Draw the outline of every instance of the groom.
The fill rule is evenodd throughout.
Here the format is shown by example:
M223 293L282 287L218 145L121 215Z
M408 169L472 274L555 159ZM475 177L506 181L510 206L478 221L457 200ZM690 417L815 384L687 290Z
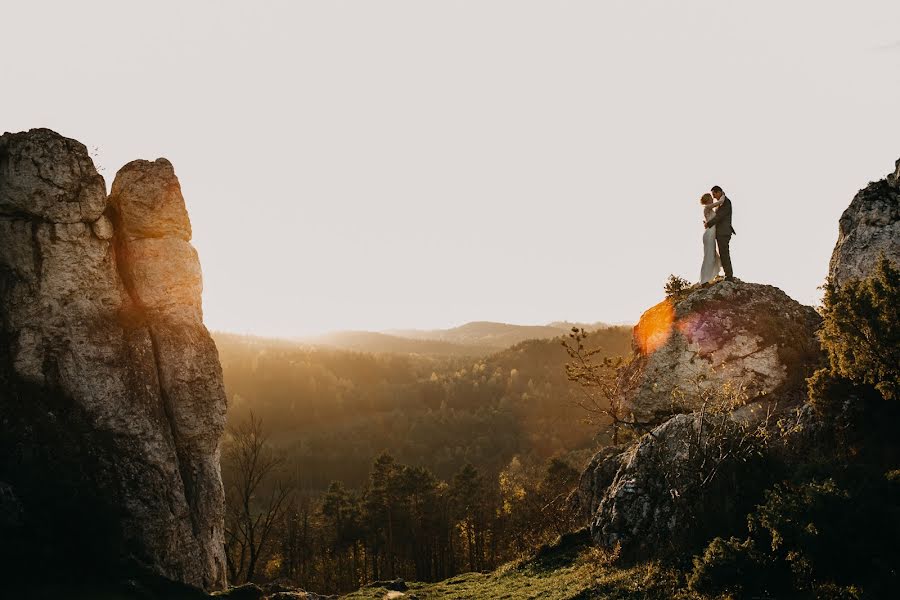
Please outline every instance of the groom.
M711 191L716 201L722 200L723 202L716 210L716 214L705 223L707 228L716 225L716 240L721 261L725 274L725 281L734 281L729 247L732 234L736 233L732 226L732 206L731 202L724 194L721 186L712 186Z

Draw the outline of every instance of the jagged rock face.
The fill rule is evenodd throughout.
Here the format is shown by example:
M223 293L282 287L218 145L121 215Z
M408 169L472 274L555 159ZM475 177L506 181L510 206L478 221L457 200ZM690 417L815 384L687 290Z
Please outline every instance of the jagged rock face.
M47 129L36 129L26 133L3 135L2 161L0 168L7 176L0 179L0 213L28 218L33 216L52 223L92 223L100 217L106 206L106 193L103 179L97 172L83 145L76 141L62 137Z
M821 358L815 332L821 321L814 309L801 305L773 286L738 282L721 281L712 285L696 286L651 308L642 316L633 333L634 357L622 374L624 393L622 401L625 414L632 414L637 422L657 422L661 415L692 411L699 407L706 392L727 386L742 387L747 402L775 397L783 401L793 396L803 396L803 379Z
M746 458L752 454L734 441L747 434L740 424L723 415L712 417L697 412L675 416L645 435L625 451L606 457L613 464L596 463L604 471L603 480L611 469L615 469L613 478L598 497L598 503L591 521L591 531L594 542L609 549L618 545L626 557L658 556L691 548L706 541L711 532L724 532L731 525L742 522L766 479L764 466ZM735 453L735 459L718 462L723 447Z
M115 568L123 563L135 564L171 579L213 590L226 584L223 539L224 502L219 467L219 440L224 426L225 396L216 348L202 322L200 307L201 278L198 257L189 243L190 227L177 179L168 160L131 162L118 174L110 199L83 145L46 129L0 136L0 476L22 507L24 529L5 533L21 537L21 564L56 553L86 568Z
M857 194L840 218L838 239L831 258L829 274L833 282L839 285L850 279L864 278L870 274L881 252L895 264L900 264L900 159L897 160L895 171L882 180L871 183Z

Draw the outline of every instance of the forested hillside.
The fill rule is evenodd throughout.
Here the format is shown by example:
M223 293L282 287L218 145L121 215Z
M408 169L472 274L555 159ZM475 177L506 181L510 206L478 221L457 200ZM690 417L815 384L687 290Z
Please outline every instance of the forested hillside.
M465 571L491 569L565 532L574 524L566 499L577 481L578 469L596 446L609 441L608 428L577 405L584 391L568 379L565 366L569 358L561 338L525 341L485 358L362 353L305 346L273 340L218 334L217 339L229 401L229 433L226 437L222 464L229 509L225 528L231 582L285 577L309 589L331 592L350 591L373 579L399 577L429 582ZM624 327L605 328L588 336L587 345L603 356L624 355L630 348L630 330Z
M529 340L484 358L365 353L317 348L273 340L216 333L229 402L228 422L236 423L246 419L251 411L260 419L273 442L287 452L306 490L323 490L334 479L354 488L363 484L374 457L386 450L404 463L428 467L440 478L450 477L467 462L493 472L503 467L515 454L528 461L542 462L550 457L594 446L597 428L583 422L586 415L576 404L581 388L567 380L565 365L568 358L558 339ZM611 357L630 352L630 329L614 327L596 331L589 340Z

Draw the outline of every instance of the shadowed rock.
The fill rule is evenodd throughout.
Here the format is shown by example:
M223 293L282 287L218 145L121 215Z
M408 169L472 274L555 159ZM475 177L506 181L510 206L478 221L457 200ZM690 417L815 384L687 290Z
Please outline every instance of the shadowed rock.
M14 558L26 573L32 561L59 560L86 577L119 572L124 564L211 590L225 585L222 523L224 507L217 448L224 421L225 399L217 350L202 323L200 270L178 184L168 161L130 163L114 186L116 202L108 204L104 186L83 145L45 129L0 136L0 470L0 477L22 507L22 529L3 532L19 541Z
M76 141L63 137L48 129L34 129L27 132L0 135L0 188L0 213L7 215L18 215L24 218L36 217L54 223L90 223L99 219L106 206L106 193L103 178L97 173L84 145Z

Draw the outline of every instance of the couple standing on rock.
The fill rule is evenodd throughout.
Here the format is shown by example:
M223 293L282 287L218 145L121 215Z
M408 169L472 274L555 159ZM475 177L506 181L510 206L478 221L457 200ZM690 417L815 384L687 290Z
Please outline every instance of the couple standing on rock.
M729 245L732 235L736 233L732 226L732 204L720 186L713 186L710 193L704 194L701 198L701 203L703 207L705 231L703 235L704 258L702 263L700 280L701 284L712 281L718 274L721 268L725 271L725 281L734 281Z

